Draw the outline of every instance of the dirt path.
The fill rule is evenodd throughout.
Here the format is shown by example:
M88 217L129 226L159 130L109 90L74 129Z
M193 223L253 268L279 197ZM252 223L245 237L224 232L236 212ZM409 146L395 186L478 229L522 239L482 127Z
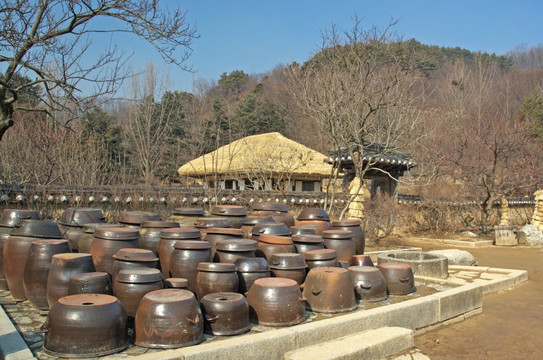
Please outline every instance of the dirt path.
M474 255L480 266L489 266L493 267L528 270L529 281L510 289L485 295L483 299L483 313L459 323L447 326L419 335L415 337L415 346L432 359L543 359L543 347L542 343L543 329L543 250L524 247L503 248L502 246L476 249L465 249ZM429 250L441 248L451 248L437 245L417 243L424 250Z

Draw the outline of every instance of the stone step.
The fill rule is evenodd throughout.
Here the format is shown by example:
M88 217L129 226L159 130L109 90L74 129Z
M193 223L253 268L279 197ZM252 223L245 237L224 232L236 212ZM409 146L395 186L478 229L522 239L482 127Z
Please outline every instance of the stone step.
M345 360L378 360L405 350L414 346L414 339L413 330L399 327L383 327L377 329L358 333L333 340L287 352L282 359L287 360L305 360L309 359L330 360L340 359Z

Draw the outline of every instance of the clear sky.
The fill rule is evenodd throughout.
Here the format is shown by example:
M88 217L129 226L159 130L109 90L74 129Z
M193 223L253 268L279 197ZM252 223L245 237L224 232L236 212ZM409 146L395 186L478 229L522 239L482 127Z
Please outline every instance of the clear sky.
M223 72L242 70L249 74L270 72L277 64L285 64L295 61L301 63L311 57L319 43L321 31L332 23L343 29L350 29L354 13L364 20L363 25L383 27L393 18L399 21L395 30L407 39L413 38L424 44L451 47L457 46L474 51L503 54L519 45L531 46L543 44L543 0L327 0L164 0L171 5L174 1L188 11L188 20L197 27L200 38L194 41L192 55L188 62L197 72L190 74L169 66L172 84L176 90L191 91L193 78L199 77L209 81L217 81ZM136 42L129 42L123 45L136 53L131 61L134 67L142 67L148 60L153 60L159 65L164 64L150 46Z

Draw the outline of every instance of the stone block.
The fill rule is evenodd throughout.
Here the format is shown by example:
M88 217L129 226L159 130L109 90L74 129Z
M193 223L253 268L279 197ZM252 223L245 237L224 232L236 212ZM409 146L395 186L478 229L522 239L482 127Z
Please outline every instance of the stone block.
M431 295L431 296L439 300L439 317L438 321L442 322L449 319L463 314L478 308L482 308L482 287L474 284L470 284L460 287L451 289Z

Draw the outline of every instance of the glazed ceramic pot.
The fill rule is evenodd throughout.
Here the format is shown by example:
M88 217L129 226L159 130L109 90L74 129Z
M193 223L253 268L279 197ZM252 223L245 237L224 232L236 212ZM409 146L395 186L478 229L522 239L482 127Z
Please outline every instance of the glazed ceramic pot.
M316 233L315 229L311 227L296 226L292 226L289 228L292 234L292 236L297 235L316 235Z
M236 205L217 205L212 207L210 211L211 215L217 217L224 217L230 220L231 227L239 229L241 228L243 220L247 215L247 211L244 206Z
M207 263L203 262L197 265L198 272L196 278L196 294L198 299L202 299L205 295L220 292L238 292L239 286L239 281L235 264L225 263Z
M296 252L302 254L308 251L313 250L324 249L323 240L321 236L317 235L293 235L292 237L293 243L296 249Z
M374 266L374 264L369 255L354 255L349 263L350 266Z
M53 305L49 312L45 323L41 329L44 334L43 352L56 357L69 358L94 357L107 355L122 351L129 345L126 314L120 302L114 296L99 294L81 294L63 297Z
M295 222L294 216L291 214L289 212L286 204L282 203L272 202L263 202L254 204L253 209L253 214L264 215L269 215L277 222L283 223L289 227L294 226Z
M72 275L69 280L68 287L68 295L85 294L98 294L113 295L112 285L109 274L102 272L90 272L88 273L84 273Z
M201 241L201 234L197 229L191 228L172 228L168 229L165 229L160 232L160 239L157 247L157 251L160 262L160 267L164 278L170 277L171 257L174 251L174 247L177 241Z
M233 227L229 218L215 217L211 217L207 218L199 218L194 224L194 228L199 229L202 239L204 239L207 233L208 229L213 228L231 228Z
M126 227L98 227L94 233L94 238L90 247L90 251L97 271L102 272L106 272L111 275L113 275L114 260L113 256L121 249L128 248L139 248L139 240L140 235L137 229Z
M245 234L242 229L232 228L208 228L204 240L208 242L212 245L212 258L215 258L216 245L219 240L240 240L244 238Z
M254 226L259 223L271 223L276 222L271 217L264 214L260 215L247 215L243 221L242 222L241 230L243 230L246 238L251 238L251 232Z
M311 269L308 274L304 285L303 294L310 309L315 312L328 313L333 313L344 312L353 310L357 307L355 294L350 275L348 270L336 267L320 267Z
M357 300L372 302L380 301L386 299L387 295L387 285L384 276L378 268L371 266L350 266L348 269L354 287Z
M78 251L78 241L83 234L82 227L88 223L106 223L105 218L101 209L82 207L71 207L66 209L58 220L58 224L63 237L69 241L71 249L74 251Z
M261 235L289 236L290 238L291 234L289 228L285 224L281 223L258 223L252 228L251 233L251 239L258 240Z
M414 281L414 275L411 266L407 264L399 263L382 263L376 267L380 270L384 277L387 285L389 295L405 295L415 290Z
M309 270L319 267L338 267L337 252L333 249L319 249L313 250L308 251L303 254L304 258Z
M171 256L169 273L172 277L183 278L187 279L189 283L189 290L196 292L197 287L196 283L196 279L198 272L197 268L200 263L207 263L211 262L211 244L204 241L177 241L174 246L174 250Z
M324 247L328 249L332 249L336 250L338 260L343 261L350 262L354 254L354 244L352 238L352 234L350 231L340 230L328 230L322 232Z
M238 274L239 284L239 292L244 294L245 292L249 291L255 280L266 277L271 277L271 273L268 262L264 258L257 257L253 258L241 258L236 260L235 263Z
M84 273L94 272L95 268L93 263L91 254L75 253L62 253L53 255L49 272L47 283L47 301L50 309L60 298L68 295L69 281L72 275Z
M305 311L305 298L303 298L299 285L294 280L282 278L262 278L256 280L246 295L249 306L250 319L254 322L261 325L278 327L295 325L304 321Z
M118 251L114 256L113 254L114 262L112 278L113 283L119 271L127 269L131 269L135 268L144 267L156 269L158 265L158 258L153 251L145 249L133 248L123 248Z
M163 284L161 272L157 269L145 268L134 268L122 270L118 273L113 286L114 294L119 300L126 311L128 317L135 317L139 305L145 294L157 290L163 289L164 285Z
M155 213L151 212L141 211L124 211L119 214L118 222L125 225L129 227L139 228L144 221L162 221L159 215Z
M201 208L174 208L168 220L169 221L174 221L178 223L180 227L190 227L194 226L194 222L200 218L204 217L205 213L205 210Z
M62 239L62 235L59 228L57 223L53 221L43 220L25 220L20 220L10 233L11 236L28 237L50 239Z
M192 292L180 289L163 289L146 293L138 308L135 320L135 345L148 348L179 348L199 344L204 340L204 322L201 310L198 302Z
M215 244L216 252L214 258L214 262L229 263L235 263L236 260L242 258L255 258L255 252L257 249L257 241L248 239L238 239L236 240L220 240Z
M104 227L124 227L124 225L120 224L96 223L85 224L82 228L83 234L79 238L77 243L78 245L78 252L83 253L90 253L90 247L94 238L94 233L97 228Z
M25 297L31 302L32 306L38 309L49 309L47 298L47 285L49 273L53 256L57 254L70 252L70 247L67 240L39 240L31 243L29 253L24 268L24 274L23 281Z
M298 227L309 227L314 229L317 235L322 235L323 231L330 230L332 226L330 222L329 216L325 210L321 208L306 208L300 212L297 218L296 225Z
M281 278L286 278L294 280L300 285L304 282L306 275L306 270L307 266L303 258L302 254L292 253L277 253L272 255L271 255L268 262L269 262L270 269L273 276Z
M257 251L256 249L255 254L258 257L262 257L268 260L273 254L280 253L295 253L296 249L293 243L292 238L286 236L282 236L267 234L263 234L258 237Z
M346 219L348 220L334 221L331 222L332 226L332 230L342 230L351 231L356 255L364 254L365 244L365 235L363 230L361 226L361 221L357 219Z
M249 331L250 327L249 316L249 307L246 298L239 293L225 292L206 294L200 301L205 323L204 331L209 334L227 336L240 334Z
M4 273L9 291L15 300L26 300L27 298L24 291L24 270L32 242L40 240L40 238L17 236L9 236L5 242L3 250L3 265Z
M140 231L139 246L143 249L151 250L157 255L157 249L158 243L160 239L160 234L162 230L169 228L180 228L179 224L177 222L167 221L144 221L140 227Z
M164 287L167 288L171 288L188 290L189 286L189 282L188 279L182 278L168 278L164 280Z

